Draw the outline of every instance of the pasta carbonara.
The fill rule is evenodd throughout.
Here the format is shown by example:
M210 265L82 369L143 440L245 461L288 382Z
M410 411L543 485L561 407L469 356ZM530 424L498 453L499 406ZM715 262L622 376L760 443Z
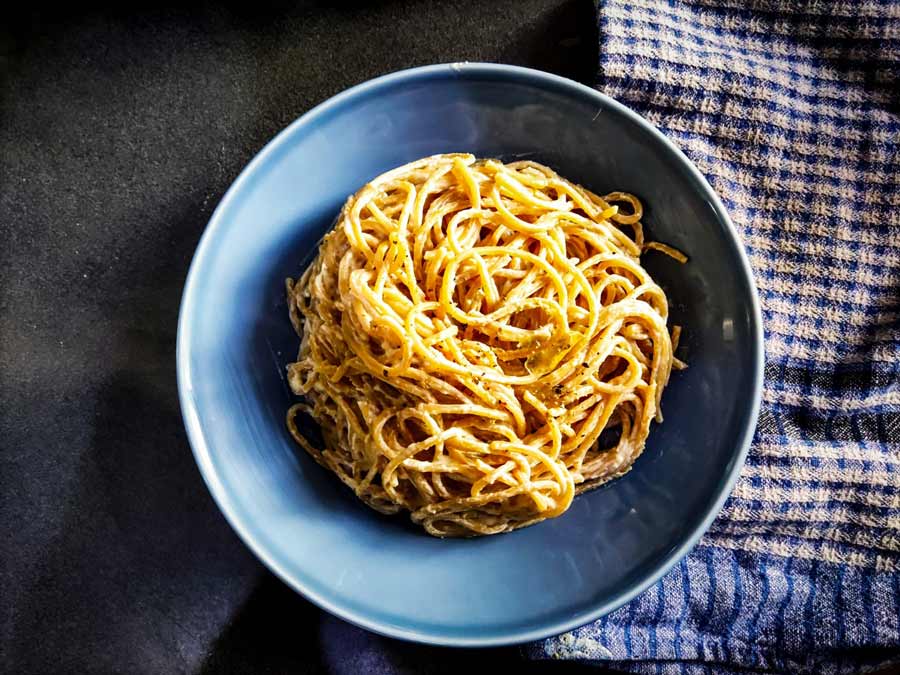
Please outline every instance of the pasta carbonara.
M660 399L674 363L673 339L667 328L667 297L640 264L643 248L656 247L683 261L679 252L660 244L644 242L641 201L619 191L600 197L532 161L503 162L447 153L419 160L380 175L347 201L333 230L322 239L316 259L298 281L286 280L291 320L301 340L297 361L288 366L288 384L303 400L290 408L286 420L293 437L316 461L336 474L364 502L382 513L410 512L412 520L437 537L502 533L563 514L577 494L626 473L643 449L652 419L660 418ZM316 448L300 431L295 418L302 410L320 425L325 445Z

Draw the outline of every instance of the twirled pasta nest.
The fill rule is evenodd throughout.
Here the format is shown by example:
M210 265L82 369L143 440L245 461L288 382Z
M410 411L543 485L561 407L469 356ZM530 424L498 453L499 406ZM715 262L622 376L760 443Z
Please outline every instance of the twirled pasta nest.
M480 161L464 153L425 158L379 176L347 201L333 230L322 240L316 259L297 282L287 281L291 320L301 338L298 360L287 368L290 386L303 400L287 412L290 432L317 462L331 470L367 504L382 513L410 512L412 519L436 537L500 533L563 514L576 494L627 472L643 449L674 361L666 295L639 263L643 247L657 247L679 258L668 246L643 243L641 203L634 196L619 192L600 197L534 162ZM294 416L304 410L320 425L325 447L315 448L299 431Z

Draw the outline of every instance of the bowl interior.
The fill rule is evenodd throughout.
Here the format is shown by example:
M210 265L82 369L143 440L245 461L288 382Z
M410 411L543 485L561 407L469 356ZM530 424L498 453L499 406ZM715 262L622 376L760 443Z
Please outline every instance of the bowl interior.
M614 608L651 583L696 541L730 488L755 424L761 361L758 309L746 262L721 206L696 172L661 136L622 106L580 85L525 69L479 65L453 65L408 71L357 87L316 109L283 132L244 171L216 212L198 250L186 288L179 330L179 380L186 423L201 470L220 506L246 542L277 573L312 600L351 621L390 635L443 644L495 644L533 639L571 628ZM691 262L682 266L660 254L648 253L646 265L669 294L674 322L684 325L681 354L690 368L674 374L663 399L664 424L653 427L645 452L628 475L577 499L565 516L511 534L470 540L435 540L409 525L405 519L376 515L295 446L284 428L284 413L293 400L283 373L299 346L285 313L284 278L297 275L349 194L383 171L423 156L452 150L505 159L532 158L601 194L620 189L638 194L645 203L648 234L688 253Z

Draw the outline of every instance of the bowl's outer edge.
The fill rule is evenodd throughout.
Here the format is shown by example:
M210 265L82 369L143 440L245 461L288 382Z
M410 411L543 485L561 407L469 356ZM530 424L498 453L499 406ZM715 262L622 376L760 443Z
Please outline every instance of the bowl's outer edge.
M218 506L231 526L259 559L289 586L320 607L353 624L389 637L433 645L464 647L491 647L535 641L565 632L586 624L618 608L653 585L690 551L709 528L730 494L743 466L756 428L761 400L764 366L762 315L752 269L738 233L720 199L700 172L678 147L654 126L629 108L596 90L563 77L528 68L499 64L463 62L425 66L399 71L370 80L348 89L311 109L278 134L250 161L227 191L212 215L198 245L188 272L182 297L177 330L176 363L179 398L190 445L204 480ZM194 279L223 213L258 166L299 126L315 123L316 118L356 97L403 82L421 81L449 75L460 77L499 76L564 89L596 99L599 104L612 108L649 132L676 154L712 203L718 217L735 243L751 293L756 367L752 390L752 409L738 443L738 452L731 471L719 488L716 501L705 517L680 547L672 551L653 574L602 605L564 621L533 630L505 635L453 637L384 625L326 601L294 579L256 543L236 517L226 490L214 470L192 398L189 363L187 352L190 339L188 320L192 312Z

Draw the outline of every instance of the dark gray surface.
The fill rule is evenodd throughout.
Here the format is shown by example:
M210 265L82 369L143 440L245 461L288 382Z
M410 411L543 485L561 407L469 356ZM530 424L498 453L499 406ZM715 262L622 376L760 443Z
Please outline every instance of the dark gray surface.
M9 672L455 672L485 658L494 663L520 658L517 648L480 652L430 649L379 638L324 614L279 583L247 551L216 509L196 469L182 428L174 372L174 340L181 289L195 245L215 205L241 168L269 138L313 105L355 83L386 72L432 62L483 60L529 65L590 82L594 77L597 43L591 1L506 0L488 4L473 0L450 2L313 3L307 2L204 4L165 10L124 3L114 10L80 2L60 13L29 2L0 27L0 480L2 484L2 670Z

